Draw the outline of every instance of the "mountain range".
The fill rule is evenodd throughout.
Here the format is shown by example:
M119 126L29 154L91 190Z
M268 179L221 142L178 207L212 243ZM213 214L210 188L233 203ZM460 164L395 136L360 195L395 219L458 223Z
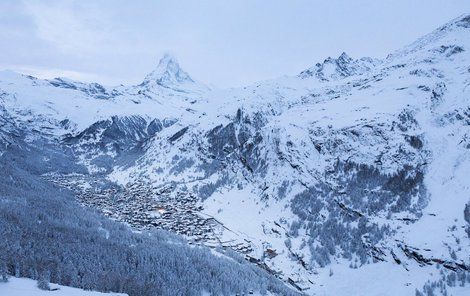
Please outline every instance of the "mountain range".
M85 208L142 232L160 229L182 236L189 246L234 252L248 264L285 283L290 292L313 295L467 295L470 291L470 147L470 15L463 15L383 59L353 58L344 53L337 58L330 57L299 73L238 88L214 89L192 78L171 55L165 55L154 70L138 85L111 87L61 78L43 80L9 71L0 72L0 156L13 166L18 162L29 173L60 191L66 191ZM277 288L267 290L274 294L286 294ZM5 178L12 175L10 170L2 170Z

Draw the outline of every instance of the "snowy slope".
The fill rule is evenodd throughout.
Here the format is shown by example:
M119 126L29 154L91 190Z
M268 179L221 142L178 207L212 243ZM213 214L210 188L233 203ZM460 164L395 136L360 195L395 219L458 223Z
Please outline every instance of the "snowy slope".
M408 295L441 283L456 295L465 295L470 284L454 290L452 276L470 280L470 188L466 177L470 172L470 15L463 15L382 60L368 58L354 59L344 54L337 58L329 58L292 77L283 77L237 89L213 90L193 80L172 57L166 55L140 85L110 88L60 79L45 81L9 72L0 73L1 103L13 122L27 131L46 134L65 147L72 149L79 160L87 165L91 175L85 178L68 177L61 185L82 184L78 191L82 203L95 206L116 219L142 226L153 225L181 233L196 242L233 248L255 263L309 294L340 294L357 286L373 295L388 295L390 289ZM89 193L83 190L98 172L123 188L124 196L137 198L136 204L142 208L141 198L158 209L136 222L128 217L130 210L109 202L115 193L104 192L101 201L90 200ZM211 220L207 233L184 229ZM388 271L392 279L385 284L378 284Z
M29 279L23 278L19 278L11 277L7 283L0 283L0 295L11 296L53 296L51 295L60 296L119 296L119 295L123 296L127 294L111 293L102 293L91 291L87 291L75 288L67 287L54 284L50 284L51 291L40 290L37 286L36 281Z

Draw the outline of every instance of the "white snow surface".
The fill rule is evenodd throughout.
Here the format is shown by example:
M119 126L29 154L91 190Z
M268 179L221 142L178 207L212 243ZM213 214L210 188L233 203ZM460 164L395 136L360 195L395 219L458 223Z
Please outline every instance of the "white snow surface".
M88 291L76 288L68 287L55 284L50 284L51 291L47 291L37 288L37 281L30 279L26 278L22 278L10 277L7 283L0 283L0 295L5 296L124 296L128 294L116 293L103 293L92 291Z

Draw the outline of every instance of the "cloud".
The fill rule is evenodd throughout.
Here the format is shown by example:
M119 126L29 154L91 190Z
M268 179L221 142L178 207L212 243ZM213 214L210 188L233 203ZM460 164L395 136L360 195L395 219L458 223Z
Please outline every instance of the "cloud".
M11 65L9 66L0 66L2 68L7 68L13 71L24 74L33 76L42 79L51 79L59 77L66 77L70 79L79 81L84 82L92 82L101 81L106 84L113 84L113 81L106 77L92 73L83 72L72 70L52 68L46 68L34 67L18 65Z
M88 54L93 53L97 50L106 45L107 37L111 30L110 22L107 22L108 18L102 9L93 6L93 2L77 1L68 0L62 1L56 1L23 1L25 12L31 16L36 28L37 37L50 43L62 51L77 54Z

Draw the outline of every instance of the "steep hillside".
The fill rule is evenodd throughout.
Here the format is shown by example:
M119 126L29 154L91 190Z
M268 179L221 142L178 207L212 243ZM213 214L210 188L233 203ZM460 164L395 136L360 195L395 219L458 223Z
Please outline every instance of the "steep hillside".
M27 132L18 130L19 136L14 144L10 144L0 158L0 238L0 275L3 279L6 275L31 278L45 283L50 282L87 290L124 293L130 295L200 295L204 293L232 295L238 293L258 292L263 293L270 291L277 294L296 295L292 290L264 271L249 264L232 252L188 245L181 237L162 231L137 231L100 215L91 209L81 207L75 200L71 191L55 186L44 177L51 174L55 176L87 174L86 168L79 164L71 149L65 148L38 132L33 138L26 139ZM0 283L0 292L4 288L6 284Z

